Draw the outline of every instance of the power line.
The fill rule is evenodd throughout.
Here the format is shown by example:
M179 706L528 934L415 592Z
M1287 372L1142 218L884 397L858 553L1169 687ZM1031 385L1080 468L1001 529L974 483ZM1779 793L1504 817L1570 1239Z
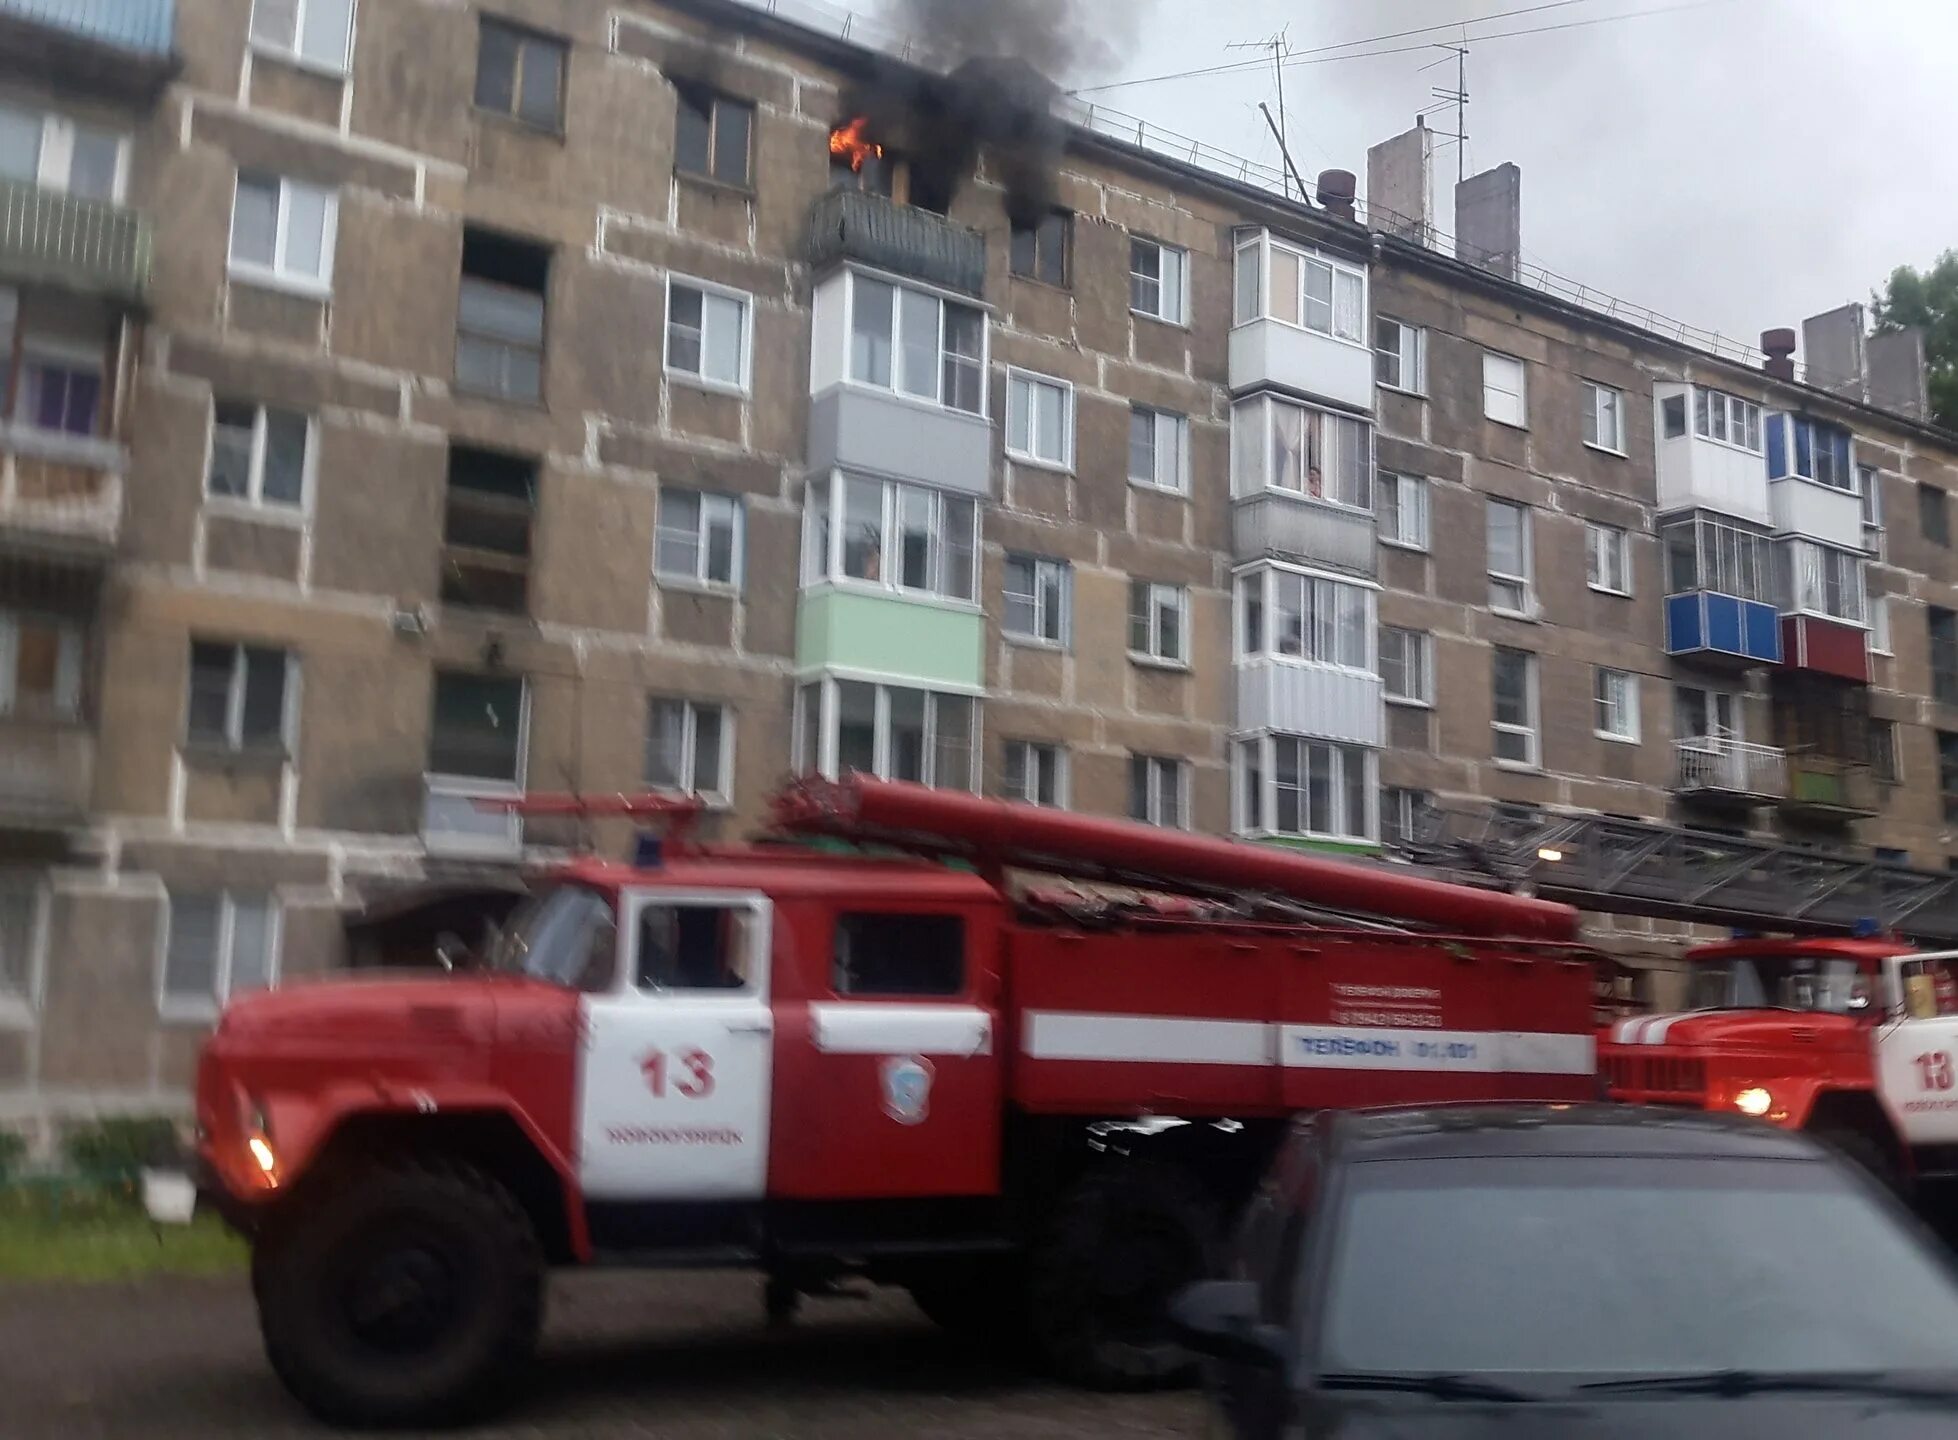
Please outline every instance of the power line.
M1689 0L1683 3L1579 20L1466 37L1470 43L1534 35L1698 9L1727 3L1731 0ZM1437 42L1409 45L1345 54L1325 53L1401 37L1388 35L1300 52L1282 62L1287 67L1323 64L1432 50ZM1249 68L1262 68L1264 61L1227 64L1078 89L1068 93L1080 96L1143 85L1243 71ZM1424 30L1455 29L1529 12L1503 12L1479 20L1455 21L1446 26L1424 27ZM1586 0L1559 0L1559 3L1586 3Z

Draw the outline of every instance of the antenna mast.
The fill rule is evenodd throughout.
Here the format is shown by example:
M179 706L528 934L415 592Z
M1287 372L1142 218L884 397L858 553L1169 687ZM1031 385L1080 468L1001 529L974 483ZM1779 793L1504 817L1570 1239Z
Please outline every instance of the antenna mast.
M1466 128L1466 107L1470 99L1466 81L1466 59L1469 49L1466 39L1459 45L1439 45L1435 47L1451 52L1455 57L1457 65L1457 85L1452 89L1431 87L1431 94L1437 103L1421 111L1422 116L1452 103L1455 108L1457 128L1455 132L1434 132L1454 140L1458 148L1458 182L1466 178L1466 155L1468 136ZM1427 71L1445 63L1445 57L1420 68Z
M1284 29L1265 40L1235 43L1227 46L1227 50L1269 49L1272 53L1278 110L1275 128L1286 167L1291 168L1288 147L1283 63L1290 53L1288 24ZM1281 182L1285 187L1285 196L1290 197L1290 182L1281 170ZM1300 199L1309 200L1302 180L1299 180Z

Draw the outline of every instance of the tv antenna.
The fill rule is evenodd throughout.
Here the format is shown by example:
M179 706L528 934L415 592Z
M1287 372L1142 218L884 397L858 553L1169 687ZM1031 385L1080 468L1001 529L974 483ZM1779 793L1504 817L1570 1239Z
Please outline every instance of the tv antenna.
M1277 94L1278 113L1276 127L1280 148L1288 170L1292 169L1290 162L1287 133L1284 76L1284 61L1291 54L1288 25L1265 40L1234 43L1226 46L1226 50L1270 50L1272 57ZM1288 199L1290 194L1290 181L1281 170L1281 180ZM1302 180L1299 180L1300 199L1309 200Z
M1466 79L1466 63L1469 47L1465 39L1460 45L1443 44L1435 47L1452 53L1457 67L1457 83L1453 89L1430 87L1436 102L1419 113L1423 116L1452 104L1455 108L1457 130L1453 132L1434 132L1454 140L1458 150L1458 182L1466 178L1466 158L1468 135L1466 128L1466 107L1470 99ZM1419 68L1424 72L1448 62L1445 56Z

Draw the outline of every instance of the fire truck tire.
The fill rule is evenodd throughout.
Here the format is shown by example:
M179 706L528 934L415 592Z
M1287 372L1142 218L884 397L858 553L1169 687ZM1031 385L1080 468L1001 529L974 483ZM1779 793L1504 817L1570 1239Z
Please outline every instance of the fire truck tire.
M441 1158L378 1160L330 1184L260 1239L252 1276L269 1363L303 1406L330 1423L360 1426L446 1423L483 1413L504 1398L527 1367L542 1322L545 1266L531 1221L507 1189L476 1169Z
M1157 1165L1138 1164L1087 1175L1063 1198L1050 1233L1032 1255L1027 1288L1027 1323L1042 1358L1063 1378L1091 1388L1117 1390L1160 1388L1186 1382L1195 1375L1197 1361L1168 1334L1167 1306L1178 1290L1215 1272L1219 1225L1215 1210L1201 1188L1178 1171Z
M1862 1130L1836 1126L1810 1131L1812 1138L1832 1147L1844 1157L1859 1167L1899 1198L1908 1199L1911 1188L1909 1179L1894 1151L1880 1139Z

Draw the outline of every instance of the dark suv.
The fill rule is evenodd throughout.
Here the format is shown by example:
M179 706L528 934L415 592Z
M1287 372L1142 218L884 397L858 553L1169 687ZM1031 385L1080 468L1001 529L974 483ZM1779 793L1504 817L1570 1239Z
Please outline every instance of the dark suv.
M1175 1308L1181 1338L1206 1356L1226 1433L1242 1437L1525 1436L1922 1437L1958 1435L1958 1270L1905 1211L1862 1175L1806 1138L1741 1118L1620 1106L1513 1106L1332 1113L1298 1125L1249 1209L1231 1277L1187 1289Z

